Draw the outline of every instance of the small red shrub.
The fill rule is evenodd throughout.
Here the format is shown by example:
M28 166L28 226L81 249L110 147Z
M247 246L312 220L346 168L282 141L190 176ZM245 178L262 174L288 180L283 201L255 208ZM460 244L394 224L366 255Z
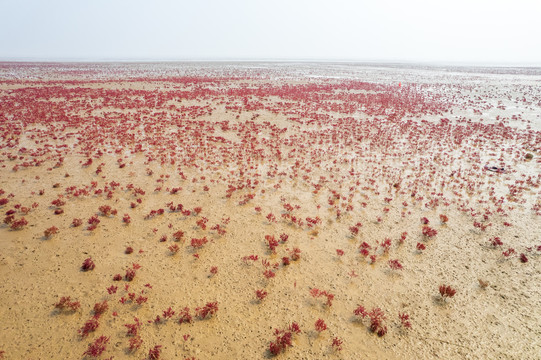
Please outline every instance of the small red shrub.
M80 303L77 301L72 302L69 296L67 297L61 297L60 301L59 302L55 304L55 308L61 310L77 311L80 307Z
M85 271L93 270L95 267L95 265L92 259L90 257L86 259L85 259L81 267L82 270Z
M48 238L53 235L58 233L58 228L56 226L52 226L44 231L44 235L47 239Z
M100 356L106 349L106 344L109 342L110 338L105 336L101 336L95 340L94 343L90 344L88 348L83 354L84 355L88 355L95 358Z
M457 291L450 286L448 285L440 285L439 288L440 295L441 295L443 299L448 298L450 298L454 296L456 292Z
M208 302L205 306L196 308L195 310L196 316L201 317L199 318L204 319L208 317L206 316L211 316L215 314L218 310L218 303L216 302Z
M315 323L315 330L319 332L321 332L327 329L327 325L325 323L323 319L318 319Z

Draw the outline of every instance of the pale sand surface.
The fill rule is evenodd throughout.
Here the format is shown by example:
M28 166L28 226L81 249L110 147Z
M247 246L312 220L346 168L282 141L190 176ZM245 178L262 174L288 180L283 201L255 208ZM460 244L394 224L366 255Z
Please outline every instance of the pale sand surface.
M24 217L29 223L18 231L4 223L0 229L0 348L5 359L80 359L91 343L103 335L110 339L100 359L149 359L149 349L161 344L161 359L270 359L269 344L276 339L274 329L286 329L294 321L301 329L278 359L540 359L541 355L541 183L541 75L538 69L456 69L328 64L14 64L0 64L0 179L2 220L12 208L14 221ZM384 311L387 333L381 337L370 331L370 319L353 315L357 306ZM94 304L106 300L109 308L98 318L99 327L84 338L78 331L93 315ZM136 316L140 321L141 348L130 353L126 324L133 324ZM81 304L77 311L60 311L54 306L64 295ZM196 316L195 309L217 301L218 311L204 319ZM133 263L141 265L132 281L112 281L115 274L124 275ZM289 239L270 252L265 235L279 237L287 234ZM443 300L437 288L444 283L457 290L454 297ZM202 207L200 215L169 211L170 202L189 210ZM422 235L424 216L438 235L429 238ZM335 296L330 307L323 297L310 296L314 288ZM179 311L188 306L193 322L179 324ZM119 302L130 293L148 298L145 303ZM359 253L362 242L369 244L376 263ZM282 259L300 248L300 259L283 266ZM412 328L403 328L398 313L408 313ZM91 256L96 268L81 272L82 262ZM191 247L191 238L209 240L200 250ZM104 217L98 207L108 205L119 213ZM54 199L64 200L63 213L55 216ZM100 221L95 230L88 230L88 220L96 214ZM318 334L314 325L321 318L328 328ZM265 279L263 259L276 276ZM485 170L484 165L505 168L504 174ZM46 239L43 232L54 225L59 231ZM341 352L331 346L334 337L343 341ZM404 269L391 270L389 260L398 260ZM269 293L263 301L256 300L257 289ZM183 240L174 242L173 233L184 230ZM504 246L492 247L489 242L498 236ZM162 319L169 306L176 313L170 319ZM507 258L501 253L511 247L517 253ZM151 211L160 209L165 213L144 219ZM81 227L70 226L74 218L83 219ZM217 224L226 230L224 235L211 228ZM248 255L257 255L258 261L242 261ZM175 255L168 249L176 243L180 248ZM118 285L117 293L108 294L107 288ZM129 214L131 223L122 223L123 214ZM196 223L208 218L205 230ZM380 245L390 238L388 252ZM419 242L427 247L422 252L415 249ZM349 229L360 222L357 235ZM440 214L448 217L447 225L440 221ZM314 227L306 219L320 219ZM90 157L92 165L81 166Z

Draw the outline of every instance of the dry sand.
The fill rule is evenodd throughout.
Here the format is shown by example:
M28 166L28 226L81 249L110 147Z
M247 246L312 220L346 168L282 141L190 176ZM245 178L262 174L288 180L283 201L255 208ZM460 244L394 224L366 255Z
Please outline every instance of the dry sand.
M79 359L100 335L110 338L101 358L127 359L149 357L149 350L160 344L162 359L262 359L272 357L268 349L276 331L296 322L301 331L278 357L284 359L537 359L541 358L541 230L540 214L541 74L530 69L507 75L486 69L434 69L318 64L4 64L0 68L1 173L2 214L15 209L13 221L0 227L0 348L5 359ZM353 315L357 306L384 311L386 335L380 336L370 330L371 319ZM78 331L94 316L94 303L108 302L97 329L84 338ZM134 317L140 319L141 348L130 353L126 324L135 324ZM64 295L81 304L75 312L54 308ZM133 281L112 281L115 274L124 275L133 264L140 264ZM195 309L217 301L218 311L201 319ZM457 291L452 298L443 299L437 288L444 283ZM279 240L281 233L289 236L271 252L266 235ZM179 324L179 312L188 306L193 322ZM281 260L297 247L301 257L284 266ZM421 218L426 218L437 236L424 236ZM368 243L375 262L359 253L362 242ZM91 256L96 268L82 272L81 263ZM23 216L29 224L15 231L9 226ZM171 203L193 211L188 215L167 209ZM103 204L119 211L107 217L98 210ZM192 248L190 240L205 238L209 241L199 249ZM88 230L88 220L95 214L100 221L95 230ZM140 306L129 299L129 293L148 298ZM330 305L325 295L313 298L314 288L334 296ZM403 327L398 314L408 314L411 328ZM321 318L328 328L318 334L314 325ZM505 168L504 174L485 170L485 165ZM58 233L45 238L44 230L56 225ZM390 269L389 260L398 260L404 269ZM266 279L264 259L276 276ZM333 337L344 341L340 350L332 347ZM258 289L269 293L261 302L255 296ZM183 240L174 242L173 233L183 230ZM146 219L150 211L160 209L165 213ZM164 320L163 312L171 308L176 314ZM517 252L510 257L501 254L510 247ZM73 218L83 219L80 227L71 226ZM498 236L504 246L489 245ZM121 221L125 213L132 219L129 225ZM51 203L58 198L66 203L57 207ZM175 255L168 248L176 244L180 247ZM266 218L270 212L277 218L274 223ZM107 293L110 286L118 286L116 293ZM225 234L211 228L219 223ZM258 261L241 259L256 254ZM356 235L350 228L361 222ZM388 251L381 245L390 238ZM81 166L91 157L92 165ZM417 251L418 242L427 247Z

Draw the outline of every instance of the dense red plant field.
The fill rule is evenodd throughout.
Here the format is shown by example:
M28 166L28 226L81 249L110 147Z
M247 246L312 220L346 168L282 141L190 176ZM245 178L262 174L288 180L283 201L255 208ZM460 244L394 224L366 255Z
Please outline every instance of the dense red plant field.
M91 358L140 359L177 358L217 359L282 357L294 359L331 357L353 359L362 353L369 358L480 357L499 358L536 357L540 322L541 186L541 73L536 69L386 67L336 64L62 64L1 63L0 68L0 207L3 221L0 230L0 358Z

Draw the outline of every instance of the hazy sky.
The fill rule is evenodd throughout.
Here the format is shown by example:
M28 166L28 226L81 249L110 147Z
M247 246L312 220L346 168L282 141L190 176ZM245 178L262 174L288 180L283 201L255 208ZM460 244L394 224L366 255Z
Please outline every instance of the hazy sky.
M254 59L308 59L331 60L508 63L517 63L541 66L541 0L335 0L263 0L144 0L0 0L0 60L151 60Z

